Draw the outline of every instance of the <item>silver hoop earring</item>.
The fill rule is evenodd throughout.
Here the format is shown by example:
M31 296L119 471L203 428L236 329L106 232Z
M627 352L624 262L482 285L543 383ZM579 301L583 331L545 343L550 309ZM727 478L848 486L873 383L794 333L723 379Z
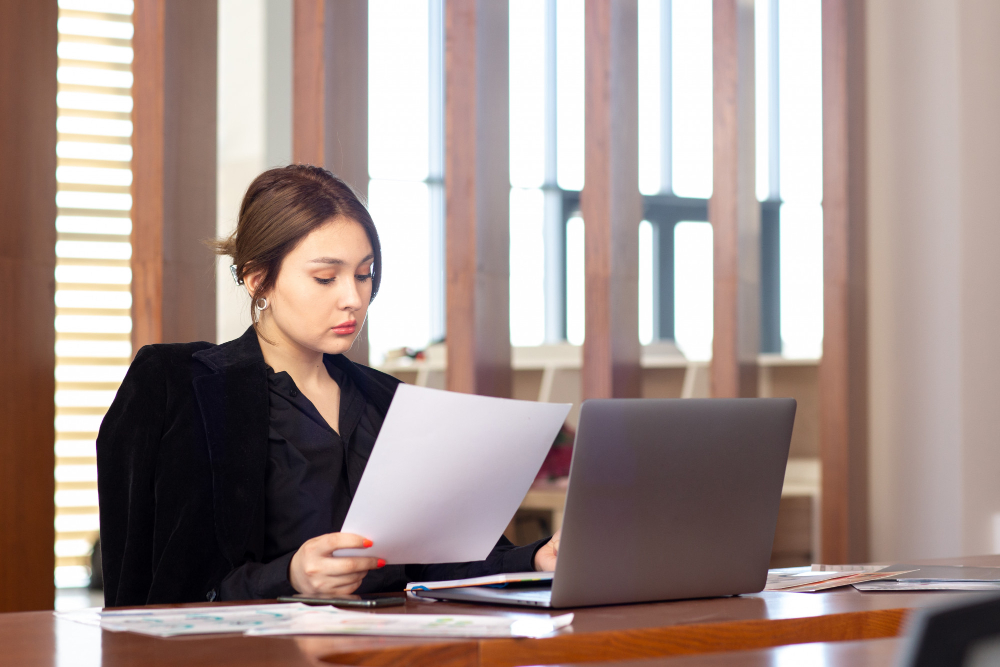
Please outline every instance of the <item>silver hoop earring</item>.
M262 311L267 309L269 304L266 298L262 297L257 299L255 303L255 307L258 312Z

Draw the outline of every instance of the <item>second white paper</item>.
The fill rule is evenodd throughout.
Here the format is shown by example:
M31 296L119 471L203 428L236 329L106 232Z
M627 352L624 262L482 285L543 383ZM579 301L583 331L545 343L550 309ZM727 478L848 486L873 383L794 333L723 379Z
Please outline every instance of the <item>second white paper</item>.
M572 405L503 399L399 385L341 531L357 534L374 541L371 549L339 550L335 554L382 557L390 564L460 562L482 560L489 554L526 494Z

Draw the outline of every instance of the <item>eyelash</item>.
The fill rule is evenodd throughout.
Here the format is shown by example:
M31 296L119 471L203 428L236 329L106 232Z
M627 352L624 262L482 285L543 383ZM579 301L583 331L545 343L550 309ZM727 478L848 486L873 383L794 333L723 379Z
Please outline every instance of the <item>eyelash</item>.
M314 278L318 283L322 285L327 285L333 282L336 278ZM371 274L364 274L362 275L356 275L355 278L360 282L365 282L371 279Z

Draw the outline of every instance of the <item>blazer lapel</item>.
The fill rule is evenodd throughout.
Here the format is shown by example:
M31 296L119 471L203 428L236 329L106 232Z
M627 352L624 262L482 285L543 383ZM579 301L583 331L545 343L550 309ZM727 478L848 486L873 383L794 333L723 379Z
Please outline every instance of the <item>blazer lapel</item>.
M193 356L214 372L194 379L194 390L202 414L212 469L214 511L217 535L224 554L234 564L242 560L255 517L255 510L265 486L269 408L266 368L255 333L251 327L240 339L198 352Z

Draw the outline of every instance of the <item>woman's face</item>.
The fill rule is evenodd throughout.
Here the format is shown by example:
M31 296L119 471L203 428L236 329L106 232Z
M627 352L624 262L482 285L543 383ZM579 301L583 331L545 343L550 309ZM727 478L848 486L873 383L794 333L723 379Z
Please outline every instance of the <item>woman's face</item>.
M284 343L301 349L336 355L349 350L364 323L371 297L371 270L374 259L372 246L362 226L353 220L338 216L307 235L283 260L273 289L266 296L269 305L261 314L261 323L266 336L280 345ZM251 291L257 282L247 281Z

